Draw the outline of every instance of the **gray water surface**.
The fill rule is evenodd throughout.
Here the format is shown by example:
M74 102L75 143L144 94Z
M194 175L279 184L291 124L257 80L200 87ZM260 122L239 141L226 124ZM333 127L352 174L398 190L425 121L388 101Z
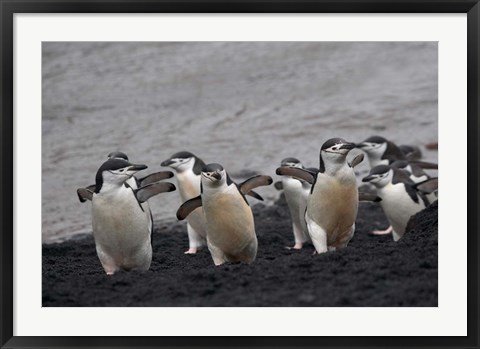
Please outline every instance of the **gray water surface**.
M278 179L274 172L283 157L296 156L307 166L318 166L318 150L326 139L339 136L356 143L372 135L381 135L399 144L409 144L421 146L426 160L437 161L437 153L425 150L422 145L438 140L438 58L437 43L431 42L204 42L112 43L44 42L42 48L42 223L43 242L53 242L91 230L90 203L80 204L75 189L94 183L96 171L111 151L119 150L128 154L132 162L148 164L145 174L160 170L160 163L176 151L189 150L209 162L220 162L234 178L240 179L249 173L264 173ZM154 219L174 219L176 210L181 203L177 192L158 195L150 200ZM257 190L270 204L279 194L272 186ZM363 173L369 168L363 163L357 170Z

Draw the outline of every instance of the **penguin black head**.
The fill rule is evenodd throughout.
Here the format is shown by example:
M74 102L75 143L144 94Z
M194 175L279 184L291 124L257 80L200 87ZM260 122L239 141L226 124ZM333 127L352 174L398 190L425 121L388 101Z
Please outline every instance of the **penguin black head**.
M217 163L212 163L207 165L206 165L202 168L202 172L219 172L224 171L224 170L223 166Z
M204 166L201 172L202 186L213 187L217 187L222 186L225 184L230 185L232 182L230 178L223 167L223 166L217 163L212 163Z
M404 153L392 142L380 136L374 136L367 138L364 142L357 144L357 148L361 149L363 151L368 155L371 166L374 167L377 165L384 164L384 165L389 164L396 160L405 160L406 158Z
M217 163L212 163L203 167L202 172L202 176L203 176L212 180L221 180L225 173L223 166Z
M371 169L369 175L363 178L362 181L365 182L369 182L373 184L378 187L383 187L392 181L393 175L393 171L391 167L387 165L379 165Z
M194 172L196 175L200 175L202 168L206 165L203 161L192 153L187 151L182 151L174 154L168 159L162 162L161 166L174 168L178 172L182 172L190 170Z
M363 142L358 145L360 145L363 143L370 143L378 145L388 142L386 141L388 140L381 136L372 136L368 138Z
M362 142L357 144L356 147L359 148L368 153L377 152L383 153L385 150L387 146L387 142L389 142L384 137L378 136L371 136Z
M110 159L114 158L127 160L127 161L129 160L128 156L124 153L122 152L116 151L108 154L108 158Z
M95 192L98 193L108 184L108 187L117 187L123 185L124 182L130 178L137 172L148 167L145 165L140 165L132 164L128 161L120 158L111 158L102 164L98 170L96 176L96 187Z
M355 143L348 142L341 138L331 138L324 143L321 148L320 153L320 171L321 173L325 172L326 164L343 164L346 160L346 155L355 147Z
M300 161L296 158L292 157L286 157L288 158L284 158L281 162L281 166L286 166L303 168L303 166Z
M341 138L331 138L324 143L321 148L321 152L326 152L344 155L348 154L348 153L351 149L355 148L355 144L353 143L348 142Z

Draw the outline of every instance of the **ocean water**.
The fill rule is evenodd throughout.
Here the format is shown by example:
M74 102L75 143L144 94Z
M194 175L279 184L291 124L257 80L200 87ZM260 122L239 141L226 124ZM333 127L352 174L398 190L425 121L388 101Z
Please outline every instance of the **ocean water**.
M174 153L183 150L191 151L206 161L221 163L233 177L239 180L253 173L267 174L278 180L275 171L283 158L290 156L298 157L307 167L318 166L318 154L323 141L333 137L342 137L349 141L359 142L372 135L381 135L399 144L418 145L428 161L437 161L437 152L425 150L424 145L438 140L438 52L436 42L157 42L153 43L45 42L42 46L42 236L45 243L67 239L77 234L91 232L91 206L89 202L81 204L76 195L76 188L93 184L96 172L111 151L119 150L128 154L132 162L147 164L150 168L144 174L161 170L160 163ZM181 203L177 191L156 196L150 200L154 219L174 220L176 211ZM279 193L272 186L257 189L269 205L278 197ZM357 169L361 176L369 169L365 161Z

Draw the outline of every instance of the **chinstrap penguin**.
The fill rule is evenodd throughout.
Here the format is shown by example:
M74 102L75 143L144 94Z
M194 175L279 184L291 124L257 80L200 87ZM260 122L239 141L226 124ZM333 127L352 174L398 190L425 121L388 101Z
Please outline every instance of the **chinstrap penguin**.
M431 178L417 163L427 164L423 162L415 161L410 162L406 160L396 160L389 166L393 169L399 169L404 171L408 174L411 181L415 183L420 183L425 181ZM372 235L387 235L392 233L392 226L390 225L386 230L380 230L376 229L371 232ZM437 199L437 190L426 195L430 203ZM428 163L428 165L424 165L425 168L437 169L436 164Z
M305 213L307 201L311 188L311 184L302 180L288 176L282 176L281 187L283 190L292 222L292 226L294 238L294 247L286 247L293 249L301 249L303 245L308 239L308 230L305 219ZM281 166L304 168L301 162L297 158L289 157L281 160ZM276 184L277 188L281 186Z
M137 270L144 271L149 269L152 258L151 233L153 224L151 212L146 202L151 197L157 194L175 190L175 186L167 182L158 182L135 189L125 182L139 171L146 169L147 165L138 165L132 164L125 159L113 158L104 162L97 172L95 189L92 195L92 225L97 254L106 273L110 275L120 270Z
M363 182L368 182L373 184L377 189L378 196L383 200L380 203L389 222L391 227L386 230L391 230L394 241L398 241L404 234L409 218L430 204L430 203L425 195L438 189L438 181L436 178L427 180L419 183L414 183L409 177L408 172L385 165L375 166L370 172L369 175L363 178Z
M305 217L310 237L317 253L322 253L338 248L345 247L354 235L356 218L358 209L359 196L355 174L353 168L364 158L361 154L354 158L350 164L346 160L347 154L355 147L355 143L350 143L340 138L332 138L323 144L320 151L320 165L319 172L315 174L299 168L283 167L277 169L277 174L284 175L289 175L303 179L312 184L311 192L307 202Z
M166 167L170 167L176 171L177 177L178 189L182 202L184 202L200 195L201 171L205 164L202 159L191 153L186 151L182 151L174 154L168 159L162 162L161 166ZM203 210L200 206L187 217L187 231L189 239L189 249L184 253L189 254L195 254L200 248L206 244L206 235L205 218L203 214Z
M219 164L213 163L205 166L201 173L201 194L195 198L189 200L182 204L177 212L177 218L182 221L194 210L202 205L204 216L206 221L207 245L215 265L220 265L226 262L253 262L257 253L257 240L254 223L253 213L245 197L246 194L256 187L272 184L272 177L260 175L250 178L238 185L232 181L225 169Z

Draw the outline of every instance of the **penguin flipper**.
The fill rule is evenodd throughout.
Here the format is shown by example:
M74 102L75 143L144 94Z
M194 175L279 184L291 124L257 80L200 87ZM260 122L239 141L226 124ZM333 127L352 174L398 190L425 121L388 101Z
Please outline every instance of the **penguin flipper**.
M93 196L94 191L96 187L96 185L91 185L85 188L81 188L77 189L77 194L80 202L86 202L87 200L91 201Z
M412 200L416 203L418 203L418 193L415 187L415 183L410 179L410 175L408 171L400 169L396 169L395 168L394 173L392 180L392 184L403 183L405 190Z
M278 181L274 183L274 185L275 189L279 190L283 190L283 183L280 181Z
M140 179L139 178L140 187L143 187L148 185L162 180L172 178L174 174L170 171L161 171L159 172L153 173L147 176Z
M358 194L359 198L359 201L364 201L379 202L383 200L378 196L375 194L363 192L359 192Z
M299 168L293 167L283 166L276 169L276 174L278 175L282 175L294 177L305 181L311 184L313 184L315 179L314 174L309 171Z
M244 195L248 195L250 196L257 199L257 200L264 201L263 197L254 191L252 190L247 193Z
M151 197L164 192L168 192L176 190L176 188L174 184L167 182L157 182L144 186L138 189L134 190L137 200L141 203L145 202Z
M189 200L188 200L181 205L177 211L176 215L178 220L184 220L191 212L197 208L202 206L202 200L200 195L196 197Z
M434 177L436 178L431 178L419 183L415 184L414 187L423 193L428 194L429 194L438 190L438 177Z
M270 176L262 175L258 175L248 179L242 183L238 186L241 192L245 195L250 193L252 189L253 189L260 186L265 186L270 185L273 181L271 177Z
M409 161L410 164L413 164L418 166L423 169L438 169L438 164L429 162L421 161Z
M349 164L350 167L353 168L362 162L364 158L364 154L358 154Z

